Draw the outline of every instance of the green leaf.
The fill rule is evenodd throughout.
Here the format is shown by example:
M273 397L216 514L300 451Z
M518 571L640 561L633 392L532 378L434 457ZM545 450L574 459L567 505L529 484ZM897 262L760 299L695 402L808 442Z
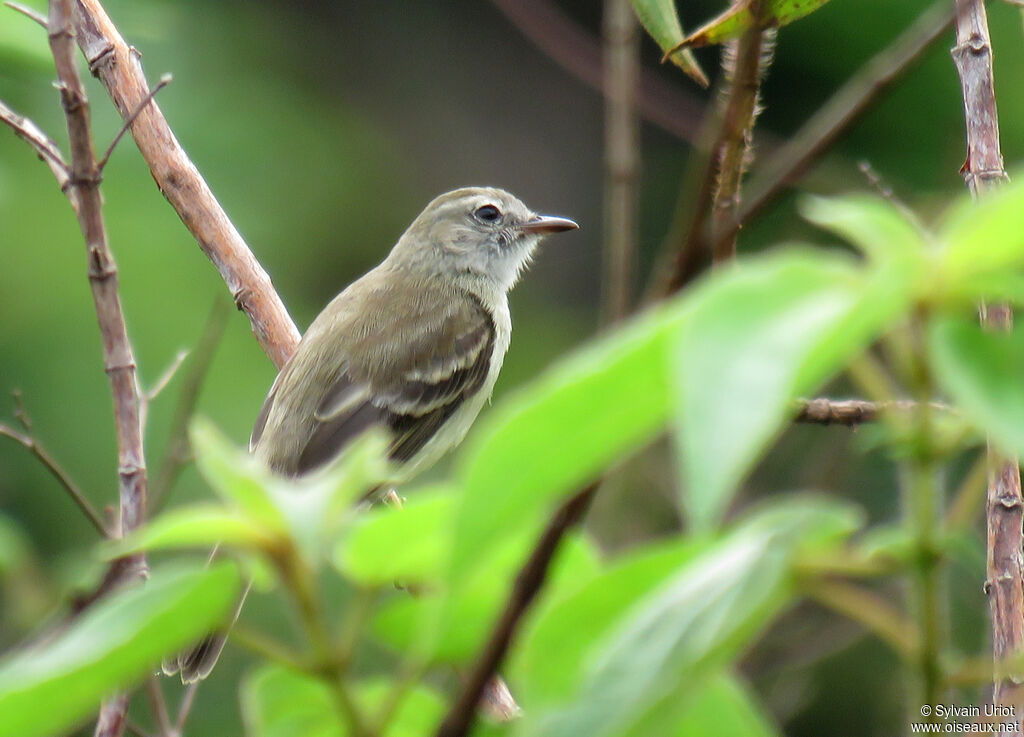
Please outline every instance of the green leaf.
M355 515L354 502L374 488L387 476L386 441L381 431L367 432L355 441L325 470L301 479L287 479L274 475L255 458L231 445L208 420L196 419L192 426L192 441L200 471L218 494L248 517L254 528L264 531L267 537L288 537L311 564L319 562L325 550L331 548L339 532Z
M122 539L104 543L105 559L111 559L132 553L146 550L206 547L221 544L231 547L268 550L278 545L281 540L271 531L262 529L253 521L246 518L236 511L212 504L206 504L181 508L166 512Z
M781 734L744 684L736 677L723 672L699 683L694 691L671 694L649 712L628 731L626 737L647 737L654 734L663 737L774 737Z
M727 10L689 36L679 44L679 48L693 48L722 43L737 38L754 25L755 20L750 8L750 0L745 0L734 4ZM766 0L766 7L761 25L765 28L784 26L813 12L825 4L829 0Z
M456 587L431 592L429 596L416 598L404 596L394 598L380 609L373 623L373 630L379 639L403 654L412 651L431 661L459 663L475 657L491 629L500 609L507 602L515 577L535 544L534 536L525 531L511 539L505 538L487 559ZM597 553L587 539L574 533L563 540L554 558L539 602L553 601L574 591L595 575L597 568Z
M1024 373L1024 335L1019 329L1008 333L986 331L970 319L940 319L933 323L929 332L929 355L937 379L942 388L952 397L956 404L982 431L987 432L1002 449L1011 453L1024 454L1024 383L1020 380Z
M254 458L246 452L234 447L209 420L200 417L193 420L190 430L191 442L199 470L217 494L228 503L235 505L262 526L279 531L284 531L284 521L282 513L272 499L269 488L274 482L269 472Z
M419 584L440 581L450 548L454 513L457 499L452 489L443 487L436 489L415 491L400 510L386 505L363 514L336 547L333 561L340 573L367 585L387 585L396 581Z
M899 268L910 276L919 276L925 261L928 244L920 226L905 213L881 198L863 195L852 195L841 197L827 198L807 195L800 200L800 211L805 218L819 227L832 231L855 245L882 268Z
M862 272L843 259L791 250L747 261L710 279L693 297L694 310L680 334L677 360L677 438L685 481L684 504L696 529L706 529L720 519L737 485L789 416L791 401L800 394L812 391L860 350L906 309L908 286L882 272Z
M684 40L684 33L675 6L674 0L631 0L634 10L640 22L665 53L667 59L673 62L702 87L707 88L710 82L689 49L680 49L673 51Z
M978 203L964 197L952 211L939 233L944 246L942 261L944 281L954 286L961 280L989 274L997 276L1001 270L1024 265L1024 230L1019 227L1020 214L1024 208L1024 185L1019 181L993 192Z
M789 561L806 540L820 541L823 531L834 534L836 521L848 515L848 509L831 504L799 502L791 504L775 504L709 548L690 557L623 613L604 635L592 643L583 661L585 667L574 696L555 707L524 703L525 718L519 733L533 737L605 736L619 735L641 720L671 694L689 693L698 688L712 672L736 656L794 595L789 584ZM576 610L581 621L589 612Z
M464 575L503 536L522 528L525 522L539 520L559 498L591 481L609 464L654 438L665 426L669 416L669 359L675 336L685 315L685 303L675 302L654 310L558 364L524 389L508 397L490 413L461 456L462 504L457 514L451 572L453 580Z
M329 686L323 681L304 673L275 665L263 667L248 675L242 684L241 695L243 717L248 737L340 737L351 733L347 724L340 719L335 698ZM444 714L445 702L438 694L423 686L415 686L406 693L381 737L420 737L431 732ZM355 702L364 715L377 714L395 685L389 681L375 680L363 683L349 684Z
M369 493L387 477L386 449L387 441L382 430L375 430L363 434L349 445L324 471L296 480L275 478L269 489L273 501L283 514L292 539L307 561L315 566L324 556L331 553L339 536L359 515L358 500Z
M348 733L339 719L331 690L324 682L306 674L276 665L262 667L247 676L241 686L241 705L246 734L250 737L340 737Z
M710 542L687 539L660 544L628 554L570 596L538 608L535 623L524 630L521 647L514 653L512 672L518 684L517 695L527 710L549 707L571 697L584 672L588 654L632 606L698 554L708 549Z
M97 709L103 697L150 674L163 657L194 642L224 619L236 606L240 586L239 575L231 563L219 563L210 567L182 566L154 570L146 584L120 591L93 606L57 638L6 657L0 664L0 737L30 737L63 733Z

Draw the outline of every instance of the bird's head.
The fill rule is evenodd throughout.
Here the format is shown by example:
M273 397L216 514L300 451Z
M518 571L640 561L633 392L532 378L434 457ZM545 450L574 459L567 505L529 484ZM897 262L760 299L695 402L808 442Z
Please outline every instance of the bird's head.
M575 222L566 218L536 214L514 196L503 190L494 188L470 187L449 192L434 199L413 222L395 247L392 256L405 265L491 281L499 288L506 291L514 285L522 271L529 263L539 241L547 234L579 228Z

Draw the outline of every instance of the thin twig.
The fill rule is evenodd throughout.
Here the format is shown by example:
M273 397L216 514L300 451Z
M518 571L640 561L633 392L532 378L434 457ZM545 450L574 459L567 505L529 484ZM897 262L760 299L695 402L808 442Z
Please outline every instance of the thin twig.
M281 368L294 351L299 339L299 333L267 275L173 134L155 100L143 107L129 128L158 186L223 278L237 306L247 314L258 342L277 367ZM99 78L125 121L137 111L150 93L138 54L127 45L98 0L74 0L76 38L94 74Z
M196 680L189 684L182 697L175 723L175 735L182 735L184 726L190 714L195 701L196 694L202 682L201 680Z
M986 510L987 524L987 558L985 590L988 596L992 633L993 661L997 663L1024 654L1024 563L1020 554L1024 541L1024 498L1017 458L1001 456L991 445L988 452L989 472ZM956 0L956 45L951 52L961 83L966 125L967 156L961 172L972 195L977 198L985 195L1007 181L1001 153L992 63L992 51L984 0ZM1009 707L1020 706L1022 696L1020 685L998 673L994 679L993 702ZM981 305L982 323L991 329L1010 330L1014 316L1009 305ZM1015 720L1014 734L1022 734L1021 721Z
M96 529L105 537L109 534L102 518L89 502L82 491L66 471L62 467L39 442L37 438L29 434L22 433L4 424L0 424L0 436L6 437L18 443L35 456L64 489Z
M156 676L152 676L146 679L145 688L151 711L155 718L160 737L172 737L172 727L170 721L167 705L160 683Z
M56 143L48 136L31 120L17 113L0 100L0 121L10 126L17 136L28 143L48 166L55 177L62 191L68 195L75 210L78 210L77 194L69 191L70 170Z
M129 718L126 718L124 724L125 731L129 732L139 737L156 737L145 730L139 725Z
M125 120L122 126L109 145L98 165L101 171L104 169L109 159L122 137L129 129L143 109L152 101L156 94L169 84L173 79L171 74L165 73L160 79L157 85L150 91L134 111Z
M171 423L167 443L151 488L150 506L153 513L158 512L164 504L177 476L190 458L188 427L195 410L201 388L225 329L229 313L228 304L223 298L218 298L211 309L202 337L192 354L188 369L182 380L182 385Z
M604 188L605 208L603 303L605 321L611 323L626 317L630 310L637 234L637 188L640 168L637 87L640 69L638 24L629 0L604 0L604 53L605 127L604 142L605 184Z
M551 562L565 533L582 518L598 486L595 482L574 495L559 508L548 524L518 575L509 598L462 691L436 732L436 737L465 737L474 721L478 704L490 679L495 675L516 633L519 623L543 585Z
M179 350L172 361L150 389L144 390L140 385L137 389L140 399L140 421L144 430L147 426L149 409L151 404L173 379L188 355L188 350Z
M830 425L842 425L855 427L863 423L874 421L884 414L898 412L905 413L917 410L918 402L911 400L898 400L878 402L857 399L837 400L826 398L800 399L795 401L796 411L793 421L799 423ZM955 412L954 407L938 402L929 403L931 409L947 413Z
M7 1L3 3L6 7L10 8L36 22L44 28L48 28L48 20L46 16L32 8L24 5L20 3Z

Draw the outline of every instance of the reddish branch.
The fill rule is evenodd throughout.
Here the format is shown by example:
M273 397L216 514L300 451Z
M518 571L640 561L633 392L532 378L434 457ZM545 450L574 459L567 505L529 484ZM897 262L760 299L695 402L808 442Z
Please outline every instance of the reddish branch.
M144 107L131 125L131 132L158 186L219 272L239 308L248 315L256 339L279 369L291 354L299 341L299 333L270 280L173 134L157 104L153 102ZM127 120L137 111L150 93L138 54L126 44L98 0L73 0L77 40L93 73L99 78L123 118Z
M997 664L1024 653L1024 563L1022 559L1024 503L1017 459L1002 457L989 448L989 478L986 509L987 525L987 558L985 590L988 596L992 630L993 659ZM966 124L967 158L961 170L968 188L975 197L983 196L1007 180L1000 148L998 121L992 66L992 51L984 0L956 0L956 43L952 55L961 81ZM1020 689L1010 677L998 673L994 683L993 702L1019 706L1022 700ZM982 323L993 329L1008 330L1012 325L1012 312L1007 305L982 307ZM1021 734L1021 721L1015 723L1015 734Z

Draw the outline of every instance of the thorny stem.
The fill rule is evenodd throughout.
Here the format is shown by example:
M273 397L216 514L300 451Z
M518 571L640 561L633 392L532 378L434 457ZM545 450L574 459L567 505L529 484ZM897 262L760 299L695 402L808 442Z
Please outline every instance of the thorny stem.
M740 38L737 45L729 96L724 115L714 163L717 171L717 183L712 210L712 232L715 238L713 254L713 263L720 264L733 258L736 251L736 236L722 239L717 238L736 218L740 200L740 185L749 160L753 122L757 114L760 82L763 73L766 32L762 24L765 0L750 0L749 7L754 19L752 26Z

